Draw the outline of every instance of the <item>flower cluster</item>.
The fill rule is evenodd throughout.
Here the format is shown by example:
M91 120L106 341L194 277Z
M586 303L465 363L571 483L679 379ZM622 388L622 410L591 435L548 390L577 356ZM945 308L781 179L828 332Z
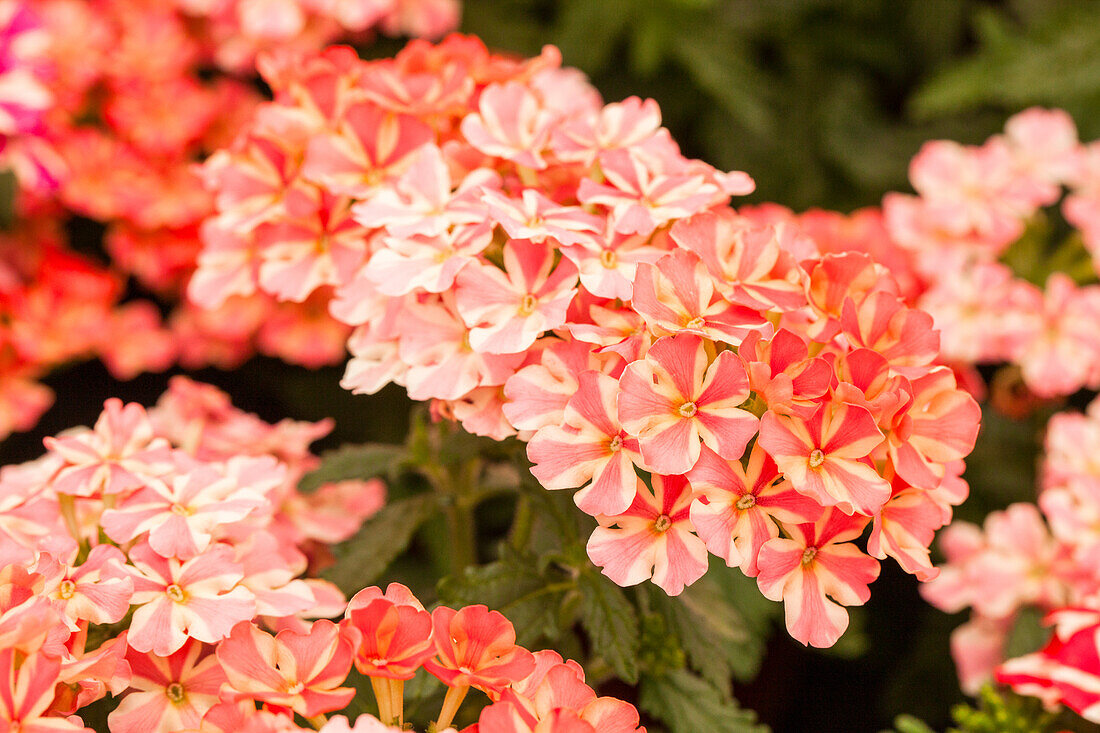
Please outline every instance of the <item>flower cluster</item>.
M144 371L162 371L177 362L186 368L235 366L257 351L311 367L344 360L348 328L326 317L324 302L280 303L270 298L243 299L214 314L180 301L200 248L199 227L214 205L194 167L210 151L227 143L261 99L255 90L253 60L258 51L287 54L314 51L338 37L367 41L371 27L390 33L443 34L458 21L456 0L110 0L92 3L81 0L3 0L0 9L0 166L13 168L19 181L14 232L0 236L0 435L32 426L53 398L36 380L64 361L99 356L115 378L129 379ZM101 222L109 266L77 253L64 224L73 215ZM174 307L170 314L151 300L128 298L128 283ZM87 231L83 222L72 231Z
M983 527L958 521L945 530L940 543L947 560L939 577L922 588L925 599L949 613L971 608L971 619L953 632L952 649L964 689L974 691L996 670L997 679L1020 686L1018 691L1065 703L1100 723L1100 664L1096 662L1100 647L1096 626L1100 602L1100 472L1094 457L1100 449L1100 401L1093 401L1086 414L1066 412L1054 416L1049 422L1038 504L1019 503L987 516ZM998 667L1004 659L1008 636L1020 611L1032 608L1049 614L1056 631L1049 647L1041 653L1011 660ZM1034 692L1041 679L1046 680L1042 694Z
M220 211L205 227L206 243L189 296L210 307L257 290L295 301L333 287L332 315L355 328L344 386L371 393L392 380L477 435L528 438L534 475L549 489L577 489L576 504L600 522L588 544L589 557L620 585L652 580L673 596L704 574L709 551L756 578L767 597L786 602L788 629L803 643L831 646L848 625L844 605L861 605L886 555L923 579L934 575L926 547L967 491L958 475L976 434L979 410L948 368L937 366L938 340L928 315L905 305L890 274L863 252L824 252L796 229L739 215L728 207L729 196L751 192L752 179L684 158L661 123L656 102L634 98L609 105L550 48L525 63L491 55L474 39L453 36L437 46L417 41L392 60L366 63L338 47L297 66L265 69L277 100L260 107L250 130L205 165ZM867 555L852 543L871 526Z
M312 565L325 562L322 546L348 538L385 500L380 481L331 483L306 496L296 490L298 479L318 463L307 446L332 428L330 424L285 421L272 425L233 407L225 395L213 388L177 377L158 404L149 410L111 398L93 428L76 428L46 440L47 453L37 460L0 469L0 670L0 721L31 731L38 717L66 715L108 693L118 694L128 687L147 689L166 674L191 675L203 691L213 684L208 662L201 661L203 645L225 640L237 624L259 619L279 628L302 629L309 625L300 617L338 614L344 607L343 595L329 582L299 577ZM186 718L185 700L171 689L158 703ZM146 731L144 713L134 713L134 722L118 730Z
M1100 262L1100 142L1080 144L1073 121L1064 111L1033 108L1008 119L1004 132L975 147L947 141L927 142L910 164L910 178L917 195L891 193L883 199L885 232L908 255L908 265L924 283L915 305L931 313L942 334L943 358L957 364L1010 363L1018 367L1023 382L1033 394L1046 399L1100 386L1100 342L1094 326L1100 316L1100 285L1078 286L1077 282L1094 281ZM1042 253L1059 214L1075 230L1048 256Z

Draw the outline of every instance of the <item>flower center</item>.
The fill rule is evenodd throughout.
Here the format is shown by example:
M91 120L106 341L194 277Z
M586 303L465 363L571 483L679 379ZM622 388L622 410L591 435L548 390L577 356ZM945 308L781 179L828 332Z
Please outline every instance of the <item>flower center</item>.
M173 682L166 687L165 690L166 697L173 703L178 704L184 701L185 695L184 687L178 682Z
M658 533L663 533L671 527L672 522L669 516L665 514L662 514L655 520L654 527Z
M686 323L685 327L691 329L702 329L706 325L706 321L702 316L697 316Z
M191 508L175 503L171 505L170 510L171 512L183 517L189 516L193 514L193 510Z
M681 416L685 418L693 417L697 411L697 405L693 402L686 402L679 407L678 411Z
M286 693L292 695L296 695L300 693L304 690L305 686L302 682L298 681L292 685L287 688Z
M177 584L174 583L167 586L165 590L166 595L174 602L181 603L186 599L185 591Z
M622 439L620 435L616 435L611 440L608 447L611 452L616 452L620 450L622 446Z
M736 503L736 508L742 511L750 509L756 505L756 496L750 493L748 493L741 496Z
M75 594L76 588L76 584L67 578L59 583L58 594L61 599L70 599Z
M818 551L818 547L810 546L805 548L802 554L801 563L803 565L807 565L813 561Z
M602 266L608 269L612 269L616 267L617 263L617 257L614 250L605 249L600 252L599 259Z
M524 295L520 303L519 310L519 314L524 317L529 316L535 311L539 300L532 294L529 293Z
M814 449L809 455L808 462L810 467L815 469L821 466L825 460L825 455L821 449Z

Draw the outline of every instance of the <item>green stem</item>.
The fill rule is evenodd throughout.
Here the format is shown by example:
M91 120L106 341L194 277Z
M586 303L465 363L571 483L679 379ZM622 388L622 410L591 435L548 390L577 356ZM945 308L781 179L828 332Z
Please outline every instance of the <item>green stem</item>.
M307 718L308 725L319 731L327 722L327 717L323 713L313 717Z
M436 731L441 731L449 727L453 719L469 690L469 685L458 685L449 688L444 700L440 715L434 726Z
M389 678L370 677L371 686L376 698L379 712L379 719L386 725L392 725L394 715L391 709L391 699L390 682Z
M445 514L450 540L452 569L452 573L459 573L466 567L476 564L476 551L475 546L476 536L472 508L466 505L461 499L456 497L455 501L445 508Z

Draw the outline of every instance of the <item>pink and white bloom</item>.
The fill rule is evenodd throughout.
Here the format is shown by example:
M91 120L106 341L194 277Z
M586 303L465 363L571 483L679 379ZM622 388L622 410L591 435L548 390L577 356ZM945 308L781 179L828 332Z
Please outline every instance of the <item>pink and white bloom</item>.
M461 131L470 144L485 155L505 159L525 168L539 170L548 167L544 155L549 143L554 116L549 110L544 108L532 90L519 82L511 81L501 84L491 84L482 91L478 103L478 111L467 115L461 122Z
M817 648L832 646L848 626L848 615L843 606L863 605L870 596L868 585L879 576L879 564L849 541L859 537L868 521L865 517L846 515L836 510L829 510L815 523L785 525L791 537L771 539L761 547L758 559L760 574L757 579L761 592L770 600L783 601L787 629L794 639Z
M205 713L218 702L221 688L226 679L212 649L190 638L181 648L167 657L128 648L125 658L131 669L130 690L119 705L109 716L110 729L119 733L145 733L149 731L170 731L198 728Z
M684 474L695 464L700 454L700 440L722 457L733 459L739 458L758 427L758 420L753 414L739 408L749 397L748 378L742 361L734 352L723 351L709 364L703 340L697 336L681 335L663 338L654 343L645 358L628 365L620 380L618 416L624 430L638 439L644 464L657 473Z
M588 555L604 574L621 586L635 585L649 579L673 597L705 574L708 566L708 554L704 542L694 534L689 515L693 492L684 477L653 474L651 490L638 478L635 499L626 512L616 515L596 517L600 524L593 532L587 544Z

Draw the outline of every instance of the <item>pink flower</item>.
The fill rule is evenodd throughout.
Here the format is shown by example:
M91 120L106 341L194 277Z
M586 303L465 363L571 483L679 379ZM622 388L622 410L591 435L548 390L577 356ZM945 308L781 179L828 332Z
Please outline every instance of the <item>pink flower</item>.
M709 551L725 560L729 567L739 566L748 578L759 575L757 559L761 545L779 535L779 527L816 521L823 509L816 502L794 490L781 476L772 458L757 443L750 454L747 469L737 460L725 460L705 446L699 460L686 476L695 497L690 507L690 519L698 535L706 544Z
M808 346L804 338L785 328L780 328L770 340L763 339L757 331L750 332L737 350L746 363L750 389L763 400L770 410L779 413L812 413L816 408L816 400L827 394L835 371L823 358L810 358Z
M688 515L693 494L684 476L664 476L655 473L652 478L652 491L638 478L635 499L626 511L618 515L596 517L600 524L593 532L587 544L587 551L594 564L602 568L602 572L620 586L634 585L650 578L670 596L679 595L685 587L699 579L707 571L708 557L705 543L691 532L693 527Z
M176 730L198 728L204 714L219 701L220 689L226 678L212 650L190 638L179 650L165 657L129 648L125 656L132 673L129 692L109 717L110 729L119 733L143 733L154 730Z
M16 667L17 649L6 648L0 651L0 725L7 731L15 731L19 733L55 733L69 731L91 731L82 725L69 719L50 715L50 706L54 699L55 686L59 681L61 664L58 660L39 653L28 656Z
M542 155L548 145L554 118L550 112L542 107L538 98L530 89L518 82L511 81L501 84L491 84L482 91L478 103L478 111L468 115L461 121L461 130L469 144L486 155L505 159L525 168L540 170L548 166Z
M644 317L651 331L658 335L674 334L684 332L735 345L740 344L751 328L761 326L766 322L758 311L730 303L715 291L714 280L697 255L685 250L677 250L652 264L638 265L633 290L632 307Z
M263 496L208 466L200 465L189 471L180 466L179 472L164 481L153 480L123 501L118 508L105 511L101 519L103 529L111 539L121 543L132 541L147 532L149 546L161 556L186 560L204 551L209 545L219 527L242 519L267 503Z
M466 606L458 611L442 606L432 611L433 634L436 656L424 662L425 669L449 687L473 686L488 693L499 692L511 683L527 676L535 666L534 658L530 652L515 644L515 633L512 624L497 611L491 611L484 605Z
M139 607L134 612L129 639L131 646L140 651L167 656L181 648L189 637L212 644L228 636L234 625L253 616L256 608L253 594L238 583L244 577L240 565L232 561L233 550L225 544L214 544L203 553L184 562L159 556L146 544L132 548L129 554L134 568L134 594L131 602Z
M562 426L549 425L540 429L528 444L528 456L534 464L531 471L544 487L551 489L585 487L574 496L578 507L592 516L600 514L616 515L625 511L634 500L637 484L633 458L636 453L636 443L621 430L616 409L618 382L613 378L591 370L580 374L578 390L568 401Z
M825 506L836 506L846 513L874 514L890 497L890 486L865 459L884 439L871 414L864 408L844 403L831 402L823 404L807 419L770 412L764 413L760 425L760 444L773 458L780 469L796 490L813 498Z
M351 666L353 654L352 643L345 638L336 624L326 620L315 621L307 634L284 629L273 637L251 623L242 621L234 627L230 636L217 646L216 654L231 688L237 698L246 698L289 708L304 717L311 718L323 713L343 709L355 695L354 689L339 686L345 681Z
M376 586L362 590L349 601L342 626L353 628L359 633L354 652L354 662L357 669L366 676L402 680L411 679L415 673L435 651L432 641L432 618L406 587L392 582L384 594Z
M478 225L463 226L434 236L382 237L361 274L372 283L380 293L392 296L401 296L419 289L432 293L442 293L451 289L459 272L469 264L478 262L477 257L492 241L492 230L486 222Z
M549 425L560 425L563 419L567 403L578 390L580 375L587 371L596 371L616 376L621 373L623 363L614 356L602 358L592 352L591 347L581 341L569 340L542 339L527 356L528 363L506 379L504 394L509 401L502 407L506 416L517 430L538 430Z
M576 293L577 268L565 259L554 268L554 250L547 245L515 239L504 246L504 273L492 265L481 263L469 265L460 272L456 282L456 303L460 314L471 329L469 340L473 349L480 352L498 354L519 353L529 348L542 333L560 326L566 321L566 310Z
M570 245L590 241L601 228L602 219L584 211L581 207L560 205L533 189L523 189L520 199L510 198L496 191L488 190L482 194L482 201L486 204L491 219L500 225L511 239L527 239L537 243L552 239L551 244Z
M654 343L645 359L630 364L621 377L618 416L624 430L638 439L644 463L657 473L683 474L694 465L700 454L700 439L722 457L737 459L757 430L758 422L754 415L737 407L749 398L748 380L743 363L735 353L724 351L709 365L703 340L697 336L682 335L663 338Z
M136 404L124 405L119 399L111 398L104 403L104 411L93 429L62 437L45 439L46 447L64 459L65 463L53 478L51 484L56 493L87 497L127 493L143 485L147 480L168 470L170 457L168 444L161 439L156 439L143 407Z
M661 114L657 102L651 98L645 100L632 96L620 102L608 104L599 111L570 120L553 131L552 138L552 147L556 155L563 160L591 165L601 151L619 148L630 148L655 135L661 124Z
M783 601L787 630L797 641L816 647L828 647L834 644L848 625L848 615L842 606L863 605L870 596L868 585L879 576L879 564L848 541L859 537L867 522L867 518L847 515L830 509L815 523L786 525L791 538L773 538L760 548L758 584L762 593L771 600Z

